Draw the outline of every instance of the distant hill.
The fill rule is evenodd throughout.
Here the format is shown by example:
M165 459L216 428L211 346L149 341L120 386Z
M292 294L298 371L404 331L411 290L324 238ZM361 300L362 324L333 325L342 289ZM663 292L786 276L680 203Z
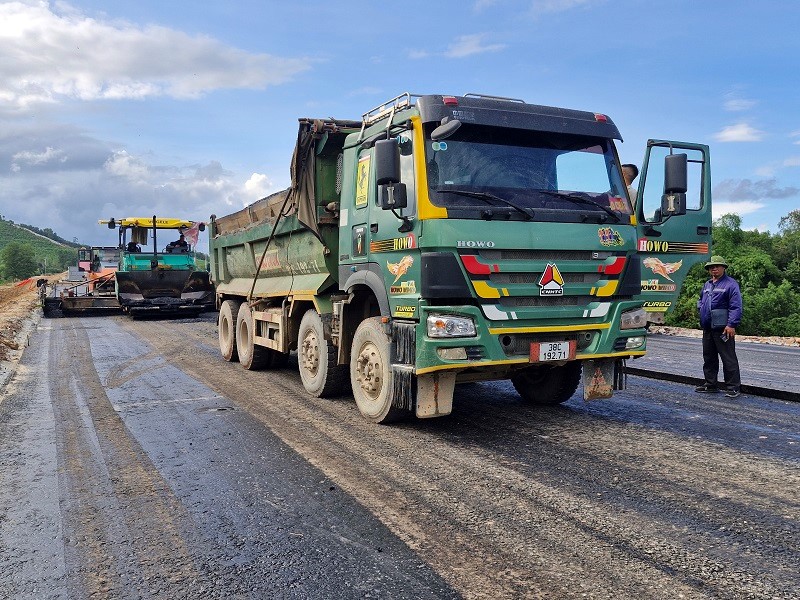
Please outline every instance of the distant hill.
M68 241L60 237L49 229L42 229L32 226L18 224L0 218L0 253L9 244L15 242L32 247L37 262L43 266L46 264L46 273L57 273L66 270L67 266L77 264L77 249L82 245L77 243Z

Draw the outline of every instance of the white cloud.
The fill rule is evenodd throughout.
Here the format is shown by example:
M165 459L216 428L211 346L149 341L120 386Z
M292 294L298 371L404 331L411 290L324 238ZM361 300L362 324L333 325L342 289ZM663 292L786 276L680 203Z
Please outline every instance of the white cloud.
M43 152L21 151L14 154L12 158L12 162L10 168L12 172L18 173L23 169L22 164L30 166L37 166L55 162L63 163L67 161L64 151L48 146Z
M170 96L176 98L192 98L220 88L261 88L282 83L310 67L310 60L301 58L284 58L261 54L252 54L226 45L210 37L198 35L192 36L169 28L151 25L144 27L125 22L108 22L87 17L68 5L57 3L58 10L46 2L0 2L0 103L22 109L44 102L56 102L66 99L92 100L99 99L135 99L156 96Z
M452 43L448 47L444 55L450 58L463 58L468 56L490 52L495 52L505 48L506 44L490 44L484 45L483 40L487 34L472 34L460 36Z
M757 102L753 100L746 99L740 98L730 98L724 102L723 106L726 111L733 112L739 112L748 110L756 106Z
M414 60L427 58L431 54L427 51L418 49L415 49L408 51L408 58Z
M719 142L757 142L762 140L764 136L764 132L756 129L746 123L742 122L737 124L726 127L714 135L714 139Z
M768 164L770 165L765 165L760 167L755 170L755 174L761 177L770 177L774 176L777 171L777 167L773 164Z
M766 204L761 202L753 201L741 201L737 202L731 201L715 201L712 210L714 219L718 218L726 214L733 213L742 216L748 214L754 213L764 208Z
M27 175L25 171L5 177L0 188L0 213L17 222L49 227L67 239L78 238L79 242L105 244L109 242L108 231L97 225L98 218L160 215L205 220L212 214L227 214L275 191L276 186L269 175L255 172L248 177L241 177L224 168L220 162L212 160L202 165L171 166L154 164L146 157L119 150L110 153L104 162L94 164L85 161L80 171L71 166L72 160L60 170L46 169Z
M253 173L249 179L244 184L244 190L249 196L249 200L245 202L248 204L258 199L265 197L274 190L274 185L267 175L259 173Z
M122 150L114 153L105 163L104 168L105 172L111 176L123 178L134 184L148 184L151 178L150 170L147 164L139 158L131 155L126 151Z
M447 48L444 52L433 52L428 50L416 48L407 51L408 58L413 60L424 59L433 56L443 56L447 58L459 59L478 54L501 51L507 47L506 44L485 44L484 41L486 34L481 33L479 34L470 34L457 37Z
M784 160L783 162L783 166L786 167L800 167L800 157L794 156L796 157L791 157Z

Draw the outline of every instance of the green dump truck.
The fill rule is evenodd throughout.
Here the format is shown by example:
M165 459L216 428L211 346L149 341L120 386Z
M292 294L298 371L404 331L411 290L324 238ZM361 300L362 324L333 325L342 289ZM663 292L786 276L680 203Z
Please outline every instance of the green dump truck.
M225 217L210 217L210 258L219 315L219 342L222 356L249 369L277 367L295 350L304 389L318 398L352 391L361 414L375 422L389 422L409 414L430 418L451 413L456 383L509 378L524 400L545 405L566 402L583 382L585 399L606 398L625 385L625 360L645 354L647 322L660 322L674 304L687 270L709 256L711 213L709 149L705 145L657 140L648 141L636 199L628 197L614 140L622 139L612 120L603 114L528 104L520 100L472 94L456 96L402 94L353 121L301 119L291 170L291 187Z

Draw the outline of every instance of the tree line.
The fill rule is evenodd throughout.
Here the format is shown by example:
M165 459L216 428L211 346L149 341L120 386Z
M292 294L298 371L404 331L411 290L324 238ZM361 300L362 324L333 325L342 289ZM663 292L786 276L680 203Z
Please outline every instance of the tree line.
M64 272L68 266L77 264L79 244L65 241L49 229L42 229L21 225L15 225L12 221L4 219L0 214L0 281L25 279L35 274Z
M716 220L712 229L712 253L724 257L729 266L726 272L740 283L743 300L743 319L737 332L743 335L800 337L800 210L793 210L779 221L777 234L741 229L742 218L730 213ZM708 275L701 263L689 271L674 312L667 316L666 324L681 327L698 328L697 298Z

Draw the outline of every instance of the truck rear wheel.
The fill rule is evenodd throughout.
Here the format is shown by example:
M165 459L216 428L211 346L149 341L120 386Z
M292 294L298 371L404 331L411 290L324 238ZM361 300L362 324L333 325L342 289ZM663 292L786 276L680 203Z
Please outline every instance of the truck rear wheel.
M233 362L238 361L238 356L235 338L236 322L240 303L233 300L225 300L221 305L218 318L218 331L219 343L221 354L226 361Z
M581 363L577 361L572 361L562 366L542 366L530 367L515 374L511 379L513 385L522 398L527 402L540 405L556 405L567 401L575 392L581 379Z
M311 308L302 316L298 337L298 367L302 382L307 392L316 397L328 397L340 394L346 389L348 374L346 366L337 365L337 348L328 340L324 339L324 330L322 321L318 313Z
M252 315L252 311L247 303L242 303L238 311L236 323L236 346L240 364L245 368L249 370L257 370L266 368L270 366L273 354L271 349L260 346L254 345L255 331L254 320Z
M350 377L354 398L361 414L370 421L377 423L386 423L395 421L407 415L408 411L392 406L393 376L391 365L391 343L383 328L379 317L372 317L361 322L354 335L351 350Z

